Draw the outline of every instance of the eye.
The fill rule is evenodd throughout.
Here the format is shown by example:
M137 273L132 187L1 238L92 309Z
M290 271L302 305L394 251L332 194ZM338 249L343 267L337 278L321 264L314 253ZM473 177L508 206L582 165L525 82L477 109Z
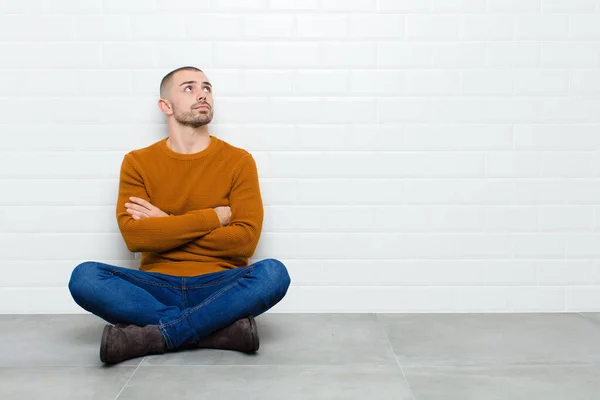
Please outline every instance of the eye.
M190 88L192 87L190 86L186 86L184 89L185 92L185 89Z
M203 88L206 89L209 93L211 91L210 87L207 86Z

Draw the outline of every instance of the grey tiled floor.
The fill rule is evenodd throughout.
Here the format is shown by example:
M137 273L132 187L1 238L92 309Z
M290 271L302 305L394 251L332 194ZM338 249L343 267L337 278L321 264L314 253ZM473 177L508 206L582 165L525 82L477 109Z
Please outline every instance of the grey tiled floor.
M267 312L256 318L260 336L260 350L252 355L227 350L197 349L142 357L111 366L103 365L99 359L99 347L102 329L106 322L93 315L0 315L0 399L182 399L264 400L275 399L370 399L467 400L509 399L513 400L600 399L600 313L480 314L280 314Z

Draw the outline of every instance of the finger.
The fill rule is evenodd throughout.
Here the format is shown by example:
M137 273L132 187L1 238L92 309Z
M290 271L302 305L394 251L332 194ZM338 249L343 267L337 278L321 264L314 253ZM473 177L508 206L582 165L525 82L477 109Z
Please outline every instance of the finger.
M132 197L131 200L137 203L150 210L153 206L151 203L143 199L135 197Z
M143 212L137 211L138 210L127 209L127 212L131 214L134 218L137 217L137 219L142 218L149 217L149 215Z
M129 204L128 208L135 210L139 212L146 213L150 211L146 208L135 204L127 203Z

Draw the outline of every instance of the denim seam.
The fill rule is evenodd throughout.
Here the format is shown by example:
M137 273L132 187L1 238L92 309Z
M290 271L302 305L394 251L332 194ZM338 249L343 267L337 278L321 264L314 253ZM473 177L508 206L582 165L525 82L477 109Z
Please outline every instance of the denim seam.
M175 323L177 323L181 321L187 317L188 315L205 306L209 304L225 292L239 283L237 281L226 287L215 295L209 300L200 304L184 314L179 318L176 320L171 321L166 324L163 324L163 326L169 326Z
M113 275L117 273L125 275L140 282L151 285L156 286L168 287L173 288L173 287L178 289L180 288L176 286L171 284L159 283L149 281L142 279L139 278L135 276L122 271L112 271Z
M200 284L189 286L187 286L187 289L195 289L212 286L220 284L224 282L233 278L236 278L245 271L242 270L245 268L240 268L239 272L229 277L224 278L217 281L205 284Z
M185 318L190 314L203 307L210 303L221 295L225 292L239 283L240 282L236 281L223 289L208 300L193 308L189 311L176 320L171 321L166 324L163 324L163 326L168 326L175 323L179 322ZM245 276L254 270L254 267L252 267Z
M186 318L190 314L212 302L214 300L220 296L225 292L235 286L238 285L239 281L237 281L224 288L207 301L193 308L189 311L176 320L171 321L166 324L162 323L159 319L159 324L162 328L168 338L169 343L167 347L172 348L172 340L166 328L166 327L179 322ZM247 272L244 276L249 274L256 268L253 265Z
M162 327L162 332L163 330L167 337L167 346L168 348L172 348L173 347L173 343L171 338L166 329L164 324L159 320L159 327Z
M184 305L187 309L187 300L185 282L185 277L183 277L182 280L182 288L181 288L183 303Z

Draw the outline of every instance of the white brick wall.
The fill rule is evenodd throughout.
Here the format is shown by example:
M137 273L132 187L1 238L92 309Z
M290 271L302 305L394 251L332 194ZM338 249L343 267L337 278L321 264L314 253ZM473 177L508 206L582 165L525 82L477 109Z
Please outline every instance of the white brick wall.
M0 240L0 313L83 312L71 299L67 285L73 267L89 259L135 268L138 261L125 247L114 217L120 163L125 152L153 143L166 135L163 116L156 106L160 79L170 70L188 64L204 69L214 85L216 113L211 130L219 137L251 152L257 160L265 206L263 238L251 263L271 256L285 262L292 276L292 287L274 312L405 312L600 311L600 0L117 0L0 1L0 122L3 132L0 148Z

